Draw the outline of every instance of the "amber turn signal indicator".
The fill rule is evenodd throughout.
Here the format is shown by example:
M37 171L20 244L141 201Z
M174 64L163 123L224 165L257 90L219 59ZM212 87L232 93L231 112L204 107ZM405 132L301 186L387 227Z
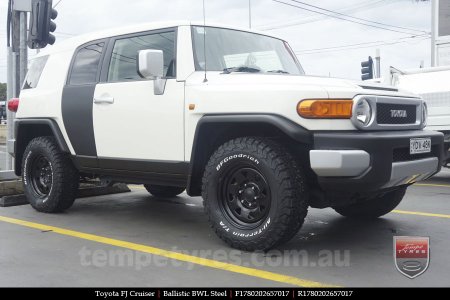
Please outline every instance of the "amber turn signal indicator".
M341 119L347 119L351 118L352 114L353 100L343 100L337 99L335 100L304 100L299 103L297 107L297 111L300 116L306 118Z

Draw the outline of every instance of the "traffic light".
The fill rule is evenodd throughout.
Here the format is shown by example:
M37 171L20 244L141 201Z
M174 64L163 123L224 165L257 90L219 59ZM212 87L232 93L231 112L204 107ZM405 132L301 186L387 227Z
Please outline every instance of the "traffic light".
M373 68L373 60L371 56L369 56L368 61L365 61L361 62L361 79L364 80L374 79Z
M38 49L46 47L48 44L53 45L55 41L55 37L52 33L56 30L56 25L53 21L57 16L58 14L56 10L52 8L52 0L32 0L32 8L30 16L30 24L28 40L28 44L29 48L34 49Z

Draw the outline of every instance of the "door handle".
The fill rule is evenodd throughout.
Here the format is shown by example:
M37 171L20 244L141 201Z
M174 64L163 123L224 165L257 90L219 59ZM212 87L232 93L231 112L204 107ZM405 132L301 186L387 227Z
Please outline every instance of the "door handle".
M114 102L114 98L112 97L100 97L98 98L94 97L94 103L97 104L113 104Z

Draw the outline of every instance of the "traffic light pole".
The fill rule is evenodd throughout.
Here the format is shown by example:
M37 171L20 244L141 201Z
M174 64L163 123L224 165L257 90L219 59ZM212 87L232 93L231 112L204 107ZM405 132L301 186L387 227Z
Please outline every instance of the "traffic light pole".
M7 99L19 97L21 85L23 84L27 72L28 66L27 30L27 11L28 5L27 0L21 1L15 0L11 17L12 31L10 44L7 49ZM14 125L15 113L7 110L7 142L8 152L13 149L9 149L13 146L8 141L14 139ZM13 172L14 158L7 152L6 157L6 172L2 172L0 175L0 180L6 180L16 178ZM17 10L17 8L21 9L23 10Z
M52 6L53 0L8 0L8 25L8 30L7 34L8 40L7 73L7 99L18 98L27 73L28 65L28 47L35 49L39 49L55 42L55 36L51 33L55 31L56 25L53 21L57 16L57 12ZM14 179L14 174L13 170L14 162L14 158L9 154L14 152L13 146L14 132L14 124L15 114L7 109L7 140L6 171L0 171L0 180ZM30 12L30 34L28 34L27 14Z
M23 83L28 70L28 58L27 35L27 13L22 11L21 13L20 11L20 30L19 53L20 62L19 67L19 78L20 82L18 94L20 93L20 87L21 87Z
M13 98L14 93L13 88L14 90L14 71L13 64L14 56L11 45L7 49L7 100ZM7 121L7 142L13 134L13 129L9 121L13 119L13 113L6 108ZM8 153L6 153L6 170L12 170L13 165L12 156Z

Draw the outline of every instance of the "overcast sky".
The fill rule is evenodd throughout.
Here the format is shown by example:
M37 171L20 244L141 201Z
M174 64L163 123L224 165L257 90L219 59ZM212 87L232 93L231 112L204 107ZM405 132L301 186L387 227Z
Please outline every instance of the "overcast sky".
M422 31L430 32L431 14L430 2L423 3L410 0L301 0L307 3L360 18L402 27L407 29L389 27L406 33L401 33L378 29L324 16L268 0L251 0L252 8L252 24L255 29L264 29L287 40L298 54L299 59L308 74L321 75L356 79L360 79L360 62L370 55L374 56L376 47L381 49L382 65L383 74L390 65L400 68L417 68L423 60L426 66L430 66L430 40L425 37L408 38L414 35L420 35ZM57 20L57 43L73 35L119 26L154 21L181 20L193 20L197 21L202 19L202 0L62 0L57 7L59 14ZM206 21L248 28L248 0L206 0ZM7 0L0 0L0 82L6 82L6 16ZM344 48L322 49L354 44L360 44ZM289 0L279 0L297 5ZM55 5L59 0L52 0ZM378 42L373 44L367 42Z

